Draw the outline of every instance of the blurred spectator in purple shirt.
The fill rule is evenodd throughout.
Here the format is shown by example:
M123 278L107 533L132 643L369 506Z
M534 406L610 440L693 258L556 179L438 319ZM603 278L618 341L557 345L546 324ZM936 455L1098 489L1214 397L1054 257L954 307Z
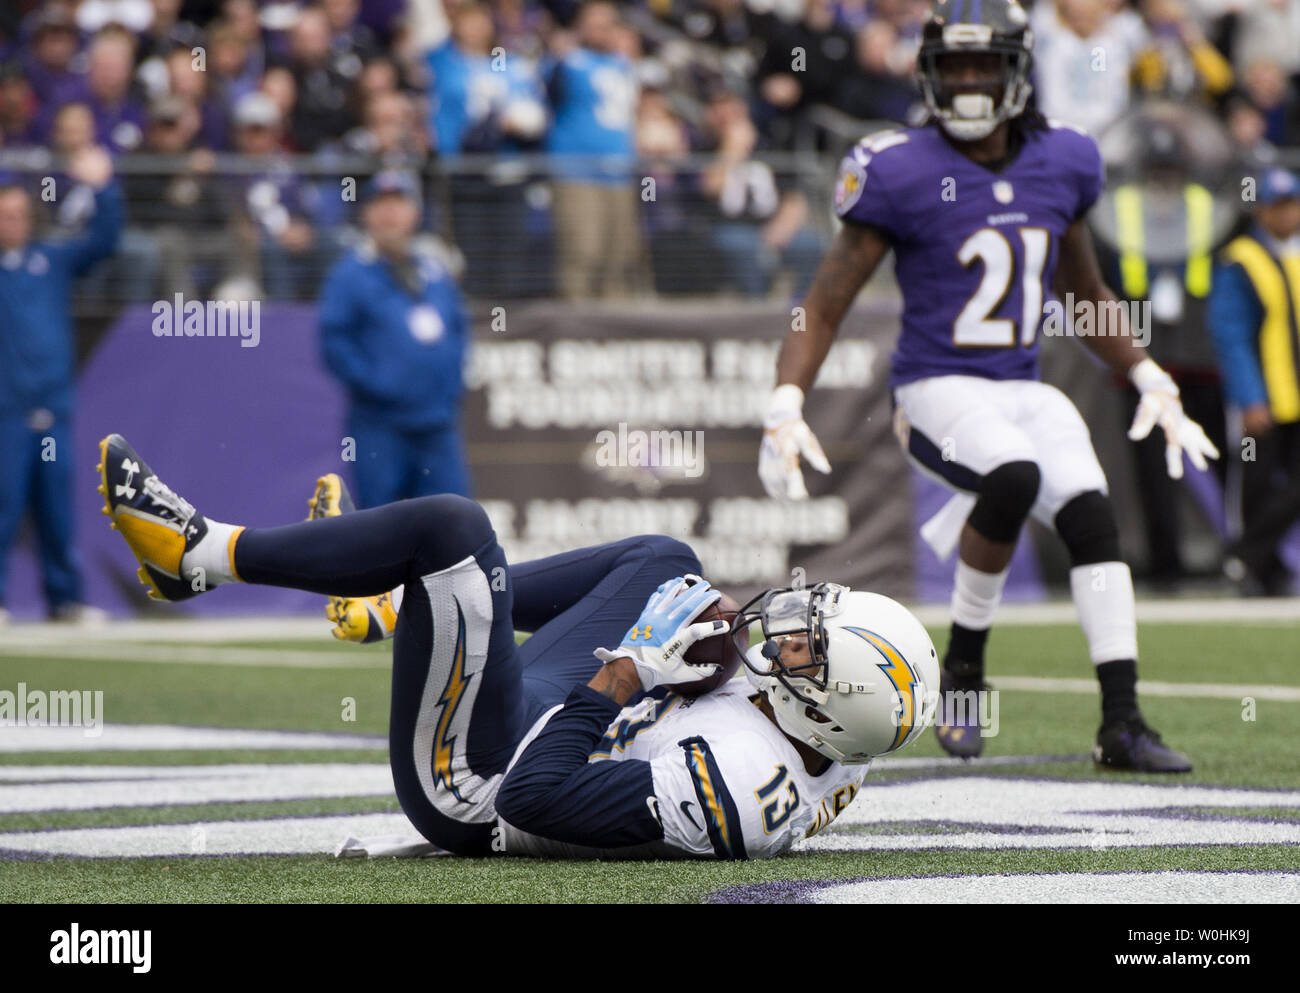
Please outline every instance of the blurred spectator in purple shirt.
M24 28L30 32L22 61L25 76L42 107L55 107L75 97L81 91L82 81L72 65L81 47L72 14L64 5L52 3L38 11L25 22Z
M221 0L219 21L231 27L243 42L255 63L255 70L260 73L265 67L268 57L267 44L259 14L258 4L252 0Z
M262 62L256 48L234 22L221 20L213 23L209 28L207 49L208 55L207 70L210 75L209 87L212 95L230 112L244 96L257 90L262 76Z
M97 140L113 154L135 151L142 141L146 118L143 109L132 93L132 81L135 63L136 43L133 35L123 27L109 26L95 35L88 48L88 66L86 78L87 101L95 118Z

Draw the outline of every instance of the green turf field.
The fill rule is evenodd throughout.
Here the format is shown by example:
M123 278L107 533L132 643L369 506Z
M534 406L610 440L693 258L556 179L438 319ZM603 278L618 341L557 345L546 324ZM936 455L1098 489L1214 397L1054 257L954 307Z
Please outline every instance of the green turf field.
M0 728L0 899L10 901L666 901L803 899L812 880L884 881L896 876L975 876L989 898L1017 894L1018 881L1043 873L1071 874L1056 891L1069 900L1069 882L1087 879L1105 898L1133 895L1134 873L1202 871L1255 889L1259 900L1300 896L1300 621L1222 621L1142 624L1144 711L1168 742L1191 754L1198 768L1189 778L1136 777L1095 771L1087 757L1099 712L1082 635L1073 625L999 626L989 642L990 680L998 688L997 735L988 739L983 762L963 765L944 760L931 732L894 762L880 762L852 807L790 857L755 864L565 863L516 859L335 859L332 852L346 835L409 833L386 779L387 650L316 639L200 641L186 635L184 623L129 642L85 634L26 649L0 644L0 690L102 690L105 734L90 740L77 729ZM789 884L729 892L735 886Z

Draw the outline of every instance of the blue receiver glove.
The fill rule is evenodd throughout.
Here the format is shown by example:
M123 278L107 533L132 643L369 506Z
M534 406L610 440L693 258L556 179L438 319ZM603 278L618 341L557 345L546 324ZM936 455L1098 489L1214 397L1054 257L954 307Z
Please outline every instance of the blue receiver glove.
M605 663L628 657L635 666L643 688L648 691L658 685L694 682L714 675L719 668L716 664L692 665L685 660L686 651L698 641L725 633L730 626L723 620L694 623L697 617L721 598L721 594L698 576L669 579L652 594L637 621L624 637L622 644L615 650L600 648L593 654Z

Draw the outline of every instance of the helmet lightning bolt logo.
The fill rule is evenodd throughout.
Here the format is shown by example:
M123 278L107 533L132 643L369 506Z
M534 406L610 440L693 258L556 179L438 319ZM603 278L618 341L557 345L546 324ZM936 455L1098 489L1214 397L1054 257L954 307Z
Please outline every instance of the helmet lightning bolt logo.
M465 665L466 653L464 616L457 601L457 637L450 674L439 701L442 709L437 723L433 756L433 782L435 786L441 783L461 802L467 802L461 797L453 779L453 759L455 736L448 737L448 732L457 709L472 678L465 675Z
M918 680L910 665L890 642L874 632L846 625L844 629L862 638L874 647L887 661L877 664L897 691L902 705L902 711L891 749L896 748L905 740L915 724L917 714L915 691Z

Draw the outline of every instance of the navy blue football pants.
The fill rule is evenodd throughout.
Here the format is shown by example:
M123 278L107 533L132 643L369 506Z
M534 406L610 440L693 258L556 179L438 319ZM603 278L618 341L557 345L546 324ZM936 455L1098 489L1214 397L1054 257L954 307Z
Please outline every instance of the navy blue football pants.
M659 584L675 576L700 572L700 563L687 544L661 535L644 535L509 566L482 507L455 494L411 499L345 515L275 528L244 530L235 546L235 567L244 582L289 587L327 595L368 597L405 585L394 641L389 756L399 801L410 820L431 843L460 855L489 855L496 818L492 804L497 787L525 734L546 711L562 703L574 686L587 683L599 667L593 649L617 646ZM532 633L522 646L515 645L515 630Z

